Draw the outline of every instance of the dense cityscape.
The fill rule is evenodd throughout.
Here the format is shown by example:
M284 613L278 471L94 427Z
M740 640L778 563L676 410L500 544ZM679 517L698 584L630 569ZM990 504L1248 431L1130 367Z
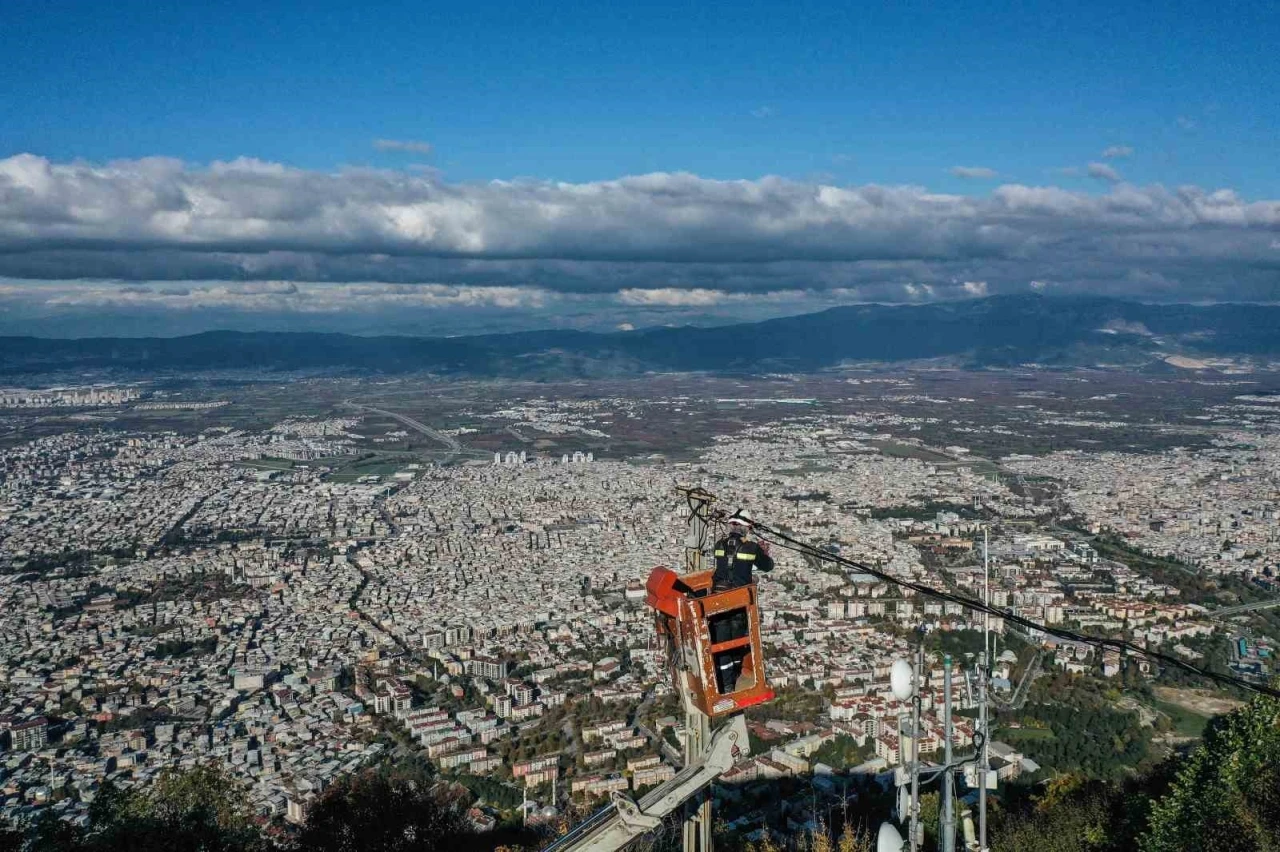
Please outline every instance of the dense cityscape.
M899 412L848 413L812 398L716 397L711 409L752 415L673 459L659 453L610 456L612 432L645 417L703 416L688 396L533 398L458 407L438 428L379 407L338 415L290 413L254 429L238 424L224 388L212 408L201 394L100 396L85 405L116 404L120 423L181 413L179 429L123 428L113 421L11 441L0 458L0 718L4 817L17 822L47 811L82 824L102 787L144 788L167 771L214 764L235 780L260 825L298 825L329 786L362 768L415 755L472 793L468 818L479 831L504 823L580 817L611 791L645 791L679 770L682 721L642 585L654 564L681 564L687 511L674 488L696 484L798 538L890 575L983 598L983 540L989 538L990 602L1031 621L1115 636L1263 684L1274 674L1273 580L1280 552L1280 397L1242 393L1207 412L1220 423L1197 448L993 453L921 440L921 429L974 401L912 392L908 375L869 380ZM907 708L890 692L889 669L925 629L931 669L954 654L954 748L974 745L976 632L989 624L998 638L992 673L999 723L989 751L1000 785L1032 782L1076 769L1100 775L1132 769L1192 742L1208 716L1240 705L1240 699L1136 657L1013 627L957 605L924 598L877 577L776 546L777 570L759 583L768 677L780 698L748 713L754 753L717 784L725 837L805 836L849 800L848 787L892 772L908 753L899 723ZM1082 751L1045 711L1044 690L1125 683L1100 712L1122 729L1127 745L1104 760ZM941 679L930 679L919 751L934 756L943 746ZM1075 424L1105 433L1107 419L1081 413ZM761 790L788 779L805 779L776 796ZM396 450L412 437L427 443L421 452Z
M0 852L1278 852L1280 830L1280 3L970 4L795 2L702 3L120 2L4 0L0 23Z

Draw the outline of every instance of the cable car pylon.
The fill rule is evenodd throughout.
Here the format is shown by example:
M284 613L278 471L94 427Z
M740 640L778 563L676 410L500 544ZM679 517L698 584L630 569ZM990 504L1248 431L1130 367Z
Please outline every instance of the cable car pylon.
M685 712L684 767L673 778L636 801L614 791L611 803L547 847L548 852L612 852L657 829L667 816L682 811L682 852L713 852L711 783L751 754L743 709L771 700L775 695L765 678L755 582L720 592L713 588L713 566L706 565L713 538L708 522L713 495L697 487L679 487L676 492L685 498L690 510L685 539L683 574L662 566L652 570L646 588L646 602L654 611L656 632L666 651L666 661ZM726 720L712 732L712 721Z

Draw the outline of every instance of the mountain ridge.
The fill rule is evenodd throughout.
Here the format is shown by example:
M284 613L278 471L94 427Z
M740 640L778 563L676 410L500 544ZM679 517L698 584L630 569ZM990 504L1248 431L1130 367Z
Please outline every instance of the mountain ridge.
M1205 305L1140 303L1099 296L1057 297L1030 294L922 304L867 304L833 307L819 312L723 326L650 327L631 331L604 332L552 329L459 337L357 336L338 332L208 331L182 337L78 338L0 337L0 375L80 369L103 369L123 371L253 369L278 370L362 370L391 373L422 371L471 376L522 377L602 376L685 371L738 372L781 371L812 372L851 363L886 363L946 359L966 367L1002 367L1034 362L1048 367L1111 365L1134 368L1160 366L1169 355L1195 359L1280 359L1280 306L1234 303Z

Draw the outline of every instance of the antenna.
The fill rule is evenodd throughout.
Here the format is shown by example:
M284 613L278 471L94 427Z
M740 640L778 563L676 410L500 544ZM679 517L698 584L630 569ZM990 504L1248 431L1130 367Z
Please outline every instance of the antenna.
M980 714L979 725L982 736L979 763L979 775L978 852L987 852L987 774L989 770L989 756L988 745L990 737L988 699L988 685L994 653L990 640L989 525L985 525L983 531L984 597L983 602L987 609L984 613L984 645L978 666Z
M904 840L891 823L885 822L880 825L877 838L876 847L876 852L901 852L904 846Z
M915 695L914 673L909 662L904 659L898 659L892 665L890 673L891 690L897 700L905 702Z
M909 850L915 852L921 840L919 805L920 764L919 757L920 714L922 701L919 688L924 668L924 633L921 629L917 651L917 665L913 668L907 660L899 659L893 663L890 673L891 689L895 697L901 701L911 700L912 708L910 735L909 776L905 774L899 776L899 820L907 820L909 829ZM887 824L881 826L877 849L901 850L903 842L897 831ZM885 847L887 826L898 845ZM899 735L901 749L902 723L900 716ZM909 798L905 798L908 782L910 790ZM909 756L903 755L902 760L907 761Z
M983 603L987 608L984 612L984 642L983 653L988 656L991 652L990 643L990 582L989 559L989 525L984 525L983 557L984 575L984 590Z
M944 761L946 767L943 782L942 822L941 831L941 852L955 852L955 776L953 768L952 674L952 660L950 655L946 654L943 661L944 669L944 699L943 703Z
M905 754L904 729L906 724L903 715L899 715L898 724L900 759L904 765L895 770L895 782L897 786L896 819L908 823L911 837L911 850L915 850L918 779L918 734L920 699L917 693L917 672L906 659L898 658L892 665L890 671L890 686L892 694L900 702L911 701L913 710L910 732L911 754ZM903 848L904 841L892 825L887 822L880 826L877 842L877 851L898 852Z
M699 487L677 486L675 492L685 499L690 510L686 528L684 569L686 573L703 571L707 555L709 531L707 516L716 496ZM712 797L705 790L692 797L685 809L682 831L682 852L713 852ZM710 718L690 702L685 680L677 677L685 713L684 758L687 767L702 755L711 740ZM676 657L673 648L672 661Z
M987 781L989 770L989 760L988 743L990 738L988 700L989 665L985 653L979 657L978 673L979 685L979 728L981 732L982 741L978 756L979 809L978 820L978 852L987 852L986 835L987 795Z

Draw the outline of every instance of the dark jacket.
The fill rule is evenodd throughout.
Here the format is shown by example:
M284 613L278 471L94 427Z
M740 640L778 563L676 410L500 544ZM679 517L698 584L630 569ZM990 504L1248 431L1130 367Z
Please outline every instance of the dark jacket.
M715 544L715 569L713 577L713 589L718 590L734 588L752 583L752 568L766 572L773 570L774 562L758 541L746 539L739 533L730 533Z

